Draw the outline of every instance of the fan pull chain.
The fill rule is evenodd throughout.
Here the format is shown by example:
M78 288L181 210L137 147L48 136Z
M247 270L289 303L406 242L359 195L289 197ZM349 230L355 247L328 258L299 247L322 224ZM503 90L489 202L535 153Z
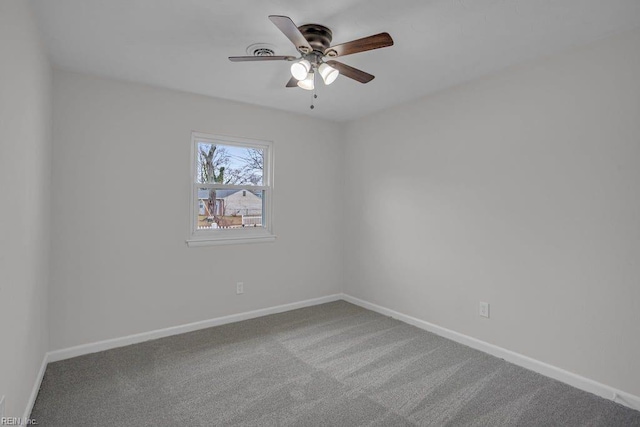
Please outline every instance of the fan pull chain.
M317 99L316 88L316 74L315 72L313 73L314 79L314 88L312 94L313 94L312 97L310 108L311 109L313 110L315 108L314 105L314 100Z
M314 105L314 99L317 99L317 94L313 93L312 99L310 107L310 109L314 109L315 108ZM315 88L314 91L315 93Z

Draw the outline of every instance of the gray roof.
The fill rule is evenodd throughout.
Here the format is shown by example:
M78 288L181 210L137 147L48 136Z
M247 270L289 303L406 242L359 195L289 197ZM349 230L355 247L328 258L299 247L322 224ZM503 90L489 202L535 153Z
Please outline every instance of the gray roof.
M217 189L216 192L216 198L221 199L223 199L231 195L244 190L228 189ZM199 189L198 192L198 199L208 199L209 197L209 190L207 189ZM258 194L258 197L260 197L260 194Z
M219 189L217 190L216 191L216 197L219 198L223 198L242 190L223 190ZM208 199L209 197L209 190L207 189L199 189L198 192L198 199Z

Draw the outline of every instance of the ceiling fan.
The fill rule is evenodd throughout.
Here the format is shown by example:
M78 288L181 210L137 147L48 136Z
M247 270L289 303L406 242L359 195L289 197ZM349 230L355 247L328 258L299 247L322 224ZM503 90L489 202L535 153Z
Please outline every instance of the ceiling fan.
M332 84L340 73L361 83L367 83L375 78L374 76L361 70L331 59L370 50L392 46L394 42L390 35L385 32L333 46L330 45L332 40L332 31L327 27L317 24L309 24L298 27L288 16L270 15L269 18L284 34L294 45L301 56L299 58L292 56L233 56L228 59L233 62L256 61L272 61L276 60L295 61L290 68L292 76L285 87L298 87L308 90L313 90L315 86L315 74L319 74L326 85Z

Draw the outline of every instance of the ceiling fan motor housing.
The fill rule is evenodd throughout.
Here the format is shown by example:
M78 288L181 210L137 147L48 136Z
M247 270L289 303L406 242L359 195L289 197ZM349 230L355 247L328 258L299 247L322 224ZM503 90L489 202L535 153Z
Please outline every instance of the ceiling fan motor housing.
M297 27L314 51L323 52L330 47L332 39L332 33L330 29L324 26L317 24L308 24ZM311 52L303 52L307 54Z

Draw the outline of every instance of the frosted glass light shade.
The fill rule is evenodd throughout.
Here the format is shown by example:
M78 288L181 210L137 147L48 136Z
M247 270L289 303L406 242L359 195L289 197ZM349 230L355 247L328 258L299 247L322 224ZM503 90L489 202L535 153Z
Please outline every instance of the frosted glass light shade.
M310 72L311 73L308 73L305 79L301 80L298 81L297 85L301 88L307 90L313 90L314 88L314 73Z
M311 65L309 61L303 58L301 61L295 62L291 65L291 73L293 77L300 81L305 79L311 68Z
M335 81L339 74L339 71L325 63L320 65L318 70L325 84L329 85Z

